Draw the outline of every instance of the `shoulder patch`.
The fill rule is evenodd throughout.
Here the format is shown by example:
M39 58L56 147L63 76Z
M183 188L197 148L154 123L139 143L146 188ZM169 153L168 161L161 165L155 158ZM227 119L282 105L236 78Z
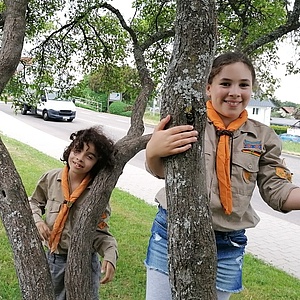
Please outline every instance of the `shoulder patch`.
M281 178L284 179L286 179L290 181L291 183L292 181L292 174L283 168L281 167L276 167L276 175Z

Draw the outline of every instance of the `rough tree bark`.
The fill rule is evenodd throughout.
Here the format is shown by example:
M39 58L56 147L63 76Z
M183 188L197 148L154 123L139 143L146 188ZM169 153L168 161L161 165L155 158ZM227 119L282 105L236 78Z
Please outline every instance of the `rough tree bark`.
M23 299L30 300L42 299L51 300L55 299L49 271L44 251L34 223L24 187L11 159L5 147L0 139L0 205L0 214L12 247L13 247L14 261L21 291Z
M110 198L111 193L125 165L135 154L144 149L150 137L149 135L142 136L144 130L143 115L147 102L154 88L154 84L147 68L144 55L145 48L138 44L134 31L124 28L130 31L134 42L134 54L142 86L141 91L135 103L131 121L131 126L126 136L116 143L114 156L115 160L114 170L103 170L94 181L89 198L74 229L74 233L71 239L71 245L68 257L69 263L66 272L66 288L68 292L68 298L73 300L92 299L91 292L91 277L90 258L93 233L98 222L98 218L104 210ZM0 169L0 205L1 215L13 248L17 275L19 279L23 299L54 299L52 285L44 252L39 241L38 234L31 215L31 211L27 203L27 196L18 174L9 158L8 152L0 139L1 162ZM13 54L13 59L2 54L6 61L12 59L9 66L14 70L8 74L7 80L0 79L0 94L20 61L25 29L25 23L23 23L23 35L18 35L21 31L19 27L13 26L7 28L4 22L5 33L2 42L3 52ZM5 22L11 24L10 13L17 15L16 9L25 14L27 1L7 1L8 10L5 14ZM14 45L14 37L18 37L18 46L15 46L15 51L11 51L11 45ZM0 60L0 75L5 73ZM20 228L17 238L13 227ZM18 6L13 4L25 5L23 10ZM8 218L12 215L18 215L16 219ZM124 21L121 15L118 17ZM34 262L30 260L34 257ZM32 250L33 246L37 248Z
M173 299L196 299L209 300L216 299L215 283L216 269L216 250L214 236L211 223L211 217L205 177L204 142L204 133L206 121L205 96L205 87L216 45L216 28L215 5L214 1L184 0L177 0L177 15L174 47L169 69L163 90L162 99L162 115L170 114L172 118L170 126L182 124L192 124L199 133L199 140L188 152L165 159L167 203L168 201L168 230L169 272Z
M2 92L5 86L14 73L19 63L23 46L24 39L26 26L25 17L28 1L29 0L21 0L17 1L13 0L5 0L6 10L3 15L4 24L3 29L3 34L1 42L0 55L0 72L1 76L0 81L0 93Z
M105 208L111 193L126 163L137 153L144 148L150 136L142 136L144 128L142 118L148 99L153 90L154 86L148 71L143 53L147 47L139 44L134 32L128 29L128 33L132 36L135 59L143 87L135 104L130 128L126 136L117 142L114 155L115 159L115 165L113 170L103 170L96 178L87 203L82 212L78 221L71 240L71 247L69 253L69 263L67 269L66 286L71 300L92 299L90 294L91 286L90 252L94 228L98 222L97 218ZM181 122L186 123L186 116L190 121L190 116L194 118L196 128L203 134L205 120L205 111L203 107L203 89L214 47L214 19L212 2L207 3L195 1L179 1L176 42L167 87L170 83L169 89L165 90L164 97L174 101L169 107L176 108L173 114L174 125L181 118ZM20 180L17 173L12 173L12 167L7 159L7 151L4 146L1 150L3 154L3 163L0 169L1 189L1 198L3 215L10 215L12 211L20 212L21 222L25 215L28 222L24 225L18 226L24 230L24 234L19 240L26 241L30 235L32 240L36 241L37 232L32 221L24 190L20 183L16 184ZM191 236L191 249L199 239L194 235L196 231L192 230L201 226L202 238L206 241L205 245L214 245L209 228L209 213L205 193L199 195L198 191L204 191L205 182L202 182L202 188L188 184L189 188L185 192L191 193L191 197L199 200L190 204L189 209L202 209L202 213L195 216L190 214L186 216L187 220L191 217ZM43 295L42 299L52 299L52 289L49 283L48 271L44 255L39 243L34 242L38 250L31 255L41 264L36 268L31 268L34 264L28 262L27 274L26 278L31 282L27 283L21 282L20 286L24 297L24 286L32 286L41 271L46 273L39 280L40 284L46 283L49 289L37 294L32 292L29 299L40 299L39 295ZM13 237L11 241L18 266L18 259L23 262L27 260L22 255L31 252L28 243L23 243L24 249L21 254L17 251L18 243L15 243L14 232L8 232L8 235ZM187 291L193 296L195 287L194 283L197 273L193 273L192 265L186 274L190 277L185 281L187 286L184 290L185 295ZM200 253L202 266L207 266L213 270L213 262L208 251L196 252L198 258ZM203 158L203 147L198 151L195 146L181 163L189 162L189 156L192 152L191 160L199 156ZM16 209L12 205L17 201L7 202L9 198L15 200L16 194L21 191L22 206ZM201 177L200 164L204 162L199 158L199 164L196 169L197 173L197 183L201 183ZM213 296L213 291L207 292L206 286L212 287L210 278L203 287L208 294ZM179 174L187 179L190 173L178 173L174 167L174 174ZM17 269L18 277L22 277L22 270ZM203 42L197 42L199 37L203 37ZM210 273L206 271L206 275L213 277ZM205 259L209 259L206 263L202 263ZM207 26L206 32L202 27ZM195 249L200 247L198 242ZM83 281L81 274L85 274ZM205 16L200 19L201 13ZM201 137L200 147L203 142ZM37 274L31 274L37 270ZM173 167L169 165L172 172ZM184 275L181 269L180 274ZM19 61L19 56L15 60ZM182 102L183 97L186 101ZM195 260L200 263L199 259ZM177 283L177 287L181 289Z

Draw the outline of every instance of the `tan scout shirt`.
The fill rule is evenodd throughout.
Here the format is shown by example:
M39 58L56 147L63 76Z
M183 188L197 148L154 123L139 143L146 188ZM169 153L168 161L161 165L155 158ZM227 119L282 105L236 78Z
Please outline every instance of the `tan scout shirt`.
M230 231L248 228L255 227L259 221L259 217L251 206L251 199L254 189L257 184L261 196L265 202L275 210L280 211L291 190L297 187L288 180L291 176L289 171L280 158L281 152L281 141L273 130L269 127L259 122L249 119L246 123L234 132L233 141L231 185L232 187L233 211L229 216L225 214L220 202L217 175L216 174L216 151L218 143L218 137L216 134L214 125L208 120L205 133L205 148L206 170L206 177L214 230L223 231ZM167 207L166 197L164 187L156 195L156 200L163 208Z
M61 184L62 169L54 169L41 176L35 190L29 200L29 201L33 216L35 222L43 221L42 210L45 209L45 222L51 231L64 199ZM109 206L105 210L106 219L100 219L99 222L105 222L106 226L101 229L97 227L93 244L93 248L106 260L112 263L116 268L116 262L118 254L117 251L117 243L114 237L109 232L109 228L107 224L111 211ZM58 247L55 253L62 254L67 254L70 243L71 236L74 225L74 221L77 217L81 206L86 198L88 194L90 187L88 187L76 201L70 209L69 214L64 227Z

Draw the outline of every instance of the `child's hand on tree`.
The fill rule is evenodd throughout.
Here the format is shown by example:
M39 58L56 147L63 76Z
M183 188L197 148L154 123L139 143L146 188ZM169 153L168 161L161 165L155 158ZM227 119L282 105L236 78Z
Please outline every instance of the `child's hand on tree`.
M36 227L37 227L39 233L42 240L43 241L48 242L48 241L50 237L50 230L48 226L46 225L44 221L40 221L36 223Z

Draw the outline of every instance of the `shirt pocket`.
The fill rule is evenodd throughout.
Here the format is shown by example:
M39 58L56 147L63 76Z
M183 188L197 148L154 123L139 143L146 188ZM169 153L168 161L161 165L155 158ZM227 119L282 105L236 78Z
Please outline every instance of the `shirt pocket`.
M256 184L257 176L259 169L259 164L260 156L253 155L248 153L244 153L234 153L232 160L232 173L231 177L232 185L232 189L237 193L245 195L251 195L254 189Z
M58 201L54 200L56 199L50 199L52 200L48 200L45 208L46 210L46 215L45 213L46 219L46 223L52 228L58 214L60 210L62 203Z

